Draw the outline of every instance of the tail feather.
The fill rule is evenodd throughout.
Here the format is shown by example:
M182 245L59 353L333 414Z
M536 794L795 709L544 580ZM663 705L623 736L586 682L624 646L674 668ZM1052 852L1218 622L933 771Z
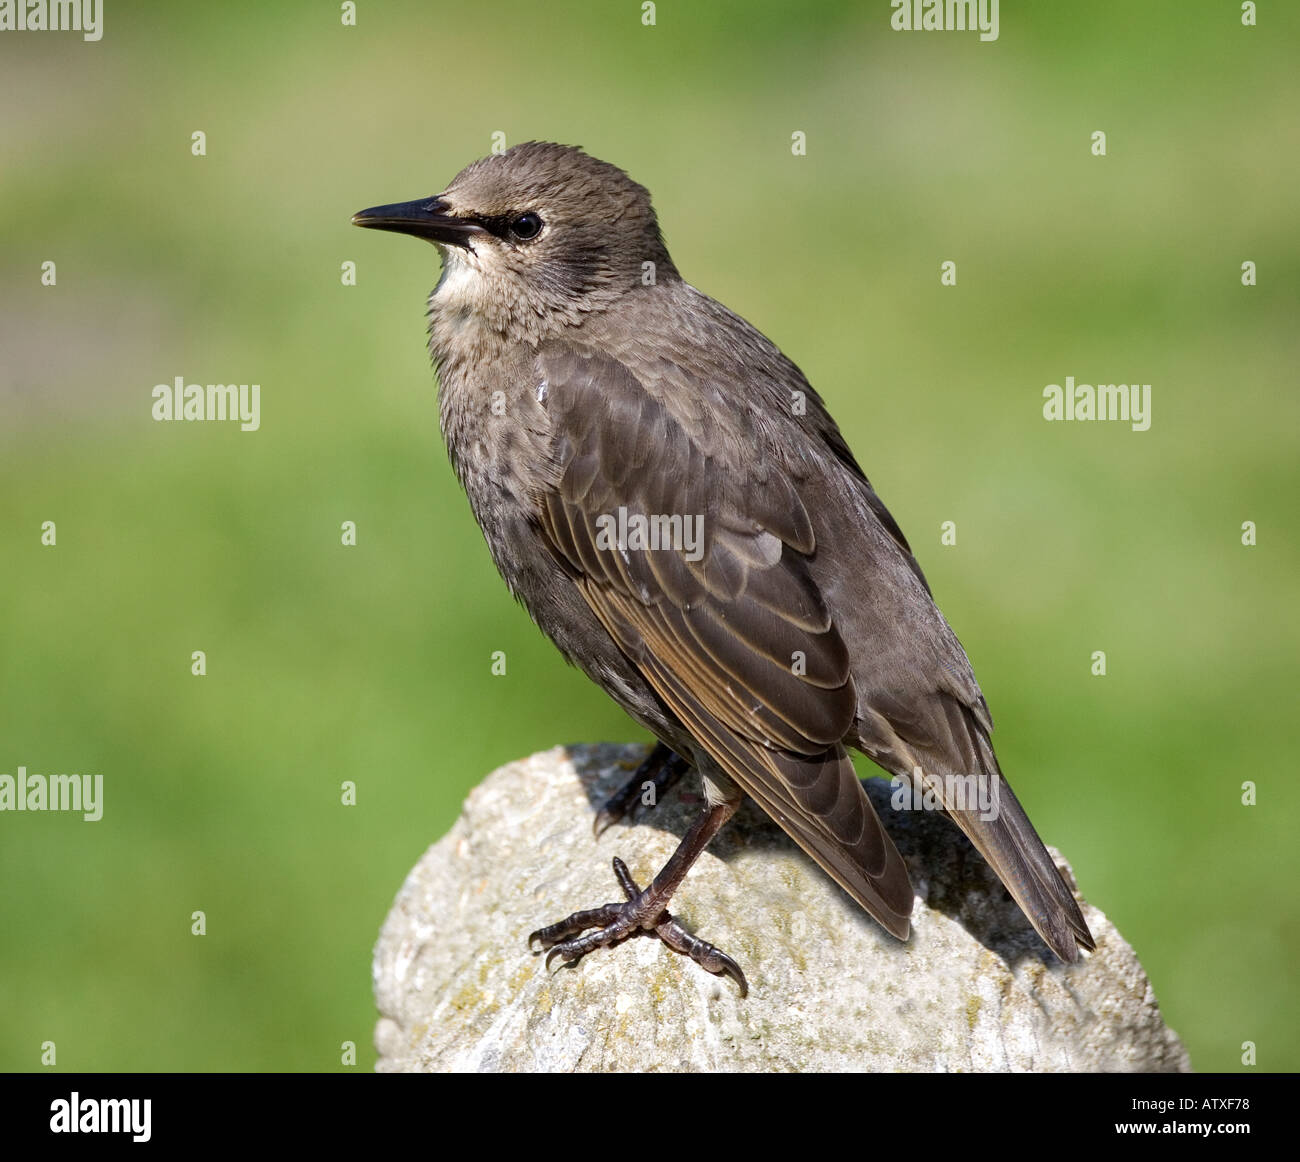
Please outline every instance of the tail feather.
M910 781L918 767L924 783L997 874L1040 936L1063 962L1072 963L1078 960L1080 949L1093 950L1096 944L1077 901L999 768L985 727L970 708L950 695L941 694L926 707L928 713L913 713L910 718L872 711L861 721L863 750L887 770ZM944 776L953 773L978 774L997 787L997 809L989 819L970 800L958 802Z
M1071 963L1078 959L1080 947L1093 950L1095 943L1079 906L1006 780L1001 778L998 817L988 820L971 811L949 811L950 815L993 868L1036 930L1061 960Z

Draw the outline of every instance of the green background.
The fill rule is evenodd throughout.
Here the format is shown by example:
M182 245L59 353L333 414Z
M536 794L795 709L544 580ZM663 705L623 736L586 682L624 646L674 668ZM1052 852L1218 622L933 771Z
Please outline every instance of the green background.
M0 771L103 773L105 819L0 814L0 1069L38 1070L42 1042L56 1042L58 1069L337 1069L344 1040L372 1065L369 952L391 899L418 855L452 823L465 792L496 765L561 742L642 738L612 702L561 661L501 585L445 459L424 340L424 301L439 269L432 247L350 227L354 210L434 193L503 135L578 143L650 186L676 263L687 278L760 326L808 373L913 544L994 708L1001 761L1043 836L1069 855L1083 891L1138 950L1166 1015L1201 1070L1241 1069L1242 1042L1255 1041L1262 1070L1300 1066L1291 976L1300 948L1295 831L1297 296L1298 72L1296 6L1264 2L1258 29L1242 28L1236 2L1001 5L1001 38L890 32L888 3L660 2L650 29L638 3L360 3L358 27L342 27L337 3L147 5L107 0L102 42L62 33L0 35ZM1041 390L1065 378L1153 384L1152 429L1044 422ZM151 420L153 386L185 380L262 384L262 430ZM958 286L940 287L939 263L958 262ZM1259 286L1241 286L1242 261L1258 262ZM357 521L358 546L340 545L342 521ZM1107 651L1107 676L1091 676L1091 651ZM38 543L45 520L57 521L57 547ZM358 805L339 805L344 780L357 782ZM207 677L189 673L195 649L207 651ZM1108 133L1108 157L1089 151L1095 129ZM1240 544L1244 520L1258 523L1258 546ZM1258 806L1240 804L1244 780L1258 783ZM341 285L342 262L357 262L358 286ZM39 284L44 261L57 262L57 286ZM207 133L207 156L191 155L192 131Z

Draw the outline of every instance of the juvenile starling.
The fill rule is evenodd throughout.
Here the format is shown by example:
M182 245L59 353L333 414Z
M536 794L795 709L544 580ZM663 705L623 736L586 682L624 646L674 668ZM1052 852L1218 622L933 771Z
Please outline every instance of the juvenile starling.
M361 211L355 225L414 234L438 246L444 270L429 300L430 350L438 371L440 420L449 453L499 572L545 634L661 742L643 772L666 781L688 764L701 775L706 806L660 874L644 889L614 860L625 900L573 915L530 938L567 963L638 932L650 932L746 990L744 975L732 958L681 928L665 909L693 862L748 794L889 932L906 939L914 897L905 865L860 784L845 748L854 747L945 810L991 865L1043 939L1066 962L1094 944L1080 909L999 769L990 741L991 716L965 652L936 605L916 559L819 398L797 367L749 323L682 280L667 251L647 191L617 168L569 146L530 142L470 164L441 195ZM963 790L976 782L992 792L996 811ZM607 804L603 822L627 809L627 796Z

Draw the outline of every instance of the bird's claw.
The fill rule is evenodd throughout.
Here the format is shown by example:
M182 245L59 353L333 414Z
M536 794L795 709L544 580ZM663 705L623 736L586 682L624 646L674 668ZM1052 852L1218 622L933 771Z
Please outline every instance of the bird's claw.
M556 958L571 966L594 949L609 946L637 934L654 935L676 952L686 955L710 973L728 976L738 985L742 999L748 993L747 981L737 962L715 946L689 933L664 909L652 914L647 893L639 888L621 859L614 857L613 866L626 900L576 912L558 923L544 927L530 934L528 943L546 951L545 966L549 971Z

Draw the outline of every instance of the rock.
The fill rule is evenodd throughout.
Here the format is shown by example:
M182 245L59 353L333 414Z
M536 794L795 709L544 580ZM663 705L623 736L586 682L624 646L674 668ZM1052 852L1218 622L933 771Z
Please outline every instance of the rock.
M623 898L609 864L618 853L643 886L666 860L698 809L698 783L691 774L655 807L642 809L636 827L614 825L597 843L591 836L595 810L645 756L644 748L602 745L557 748L499 768L471 793L452 831L429 849L405 881L383 928L374 956L379 1071L661 1071L666 1070L889 1071L1059 1070L1186 1071L1191 1065L1179 1039L1163 1022L1153 992L1133 951L1098 909L1083 906L1098 949L1071 967L1056 962L982 859L953 825L934 813L892 810L888 783L873 779L865 784L908 865L917 896L911 937L905 944L888 935L749 801L696 864L671 908L687 928L737 958L749 979L749 996L649 937L636 937L549 972L525 943L530 932L576 911Z

